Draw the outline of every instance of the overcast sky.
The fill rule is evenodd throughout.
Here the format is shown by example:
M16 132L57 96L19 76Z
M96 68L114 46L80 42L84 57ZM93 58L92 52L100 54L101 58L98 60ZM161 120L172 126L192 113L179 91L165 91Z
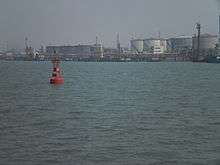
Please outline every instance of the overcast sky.
M24 44L24 38L28 37L34 47L40 47L40 44L47 45L51 44L62 45L83 43L88 44L95 42L95 37L97 34L106 46L115 46L116 36L119 32L122 45L127 47L129 44L129 40L133 37L145 38L158 36L158 31L160 31L162 37L166 37L184 35L192 35L194 32L195 22L200 21L203 27L202 32L206 32L216 34L218 33L218 7L216 0L0 0L0 43L8 41L9 45L22 47Z

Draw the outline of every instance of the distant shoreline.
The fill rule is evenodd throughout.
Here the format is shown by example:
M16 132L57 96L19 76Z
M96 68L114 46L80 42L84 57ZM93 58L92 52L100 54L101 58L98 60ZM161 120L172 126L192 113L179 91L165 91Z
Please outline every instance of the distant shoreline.
M78 62L193 62L193 60L189 57L135 57L131 58L127 57L123 58L111 58L107 57L101 58L79 58L69 58L59 57L61 61ZM1 58L0 60L3 61L51 61L52 58L37 59L33 59L25 57L16 57L10 58L10 57L8 58ZM220 63L220 59L214 56L209 56L211 57L202 58L196 62L211 63Z

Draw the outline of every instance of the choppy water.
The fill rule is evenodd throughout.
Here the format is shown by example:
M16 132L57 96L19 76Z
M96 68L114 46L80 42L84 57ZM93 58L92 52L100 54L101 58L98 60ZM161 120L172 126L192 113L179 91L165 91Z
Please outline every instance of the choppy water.
M55 86L48 84L48 78L51 73L51 64L47 62L8 62L0 61L0 164L5 165L96 165L182 165L220 165L220 65L212 64L172 63L77 63L65 62L61 64L64 72L65 84L61 86Z

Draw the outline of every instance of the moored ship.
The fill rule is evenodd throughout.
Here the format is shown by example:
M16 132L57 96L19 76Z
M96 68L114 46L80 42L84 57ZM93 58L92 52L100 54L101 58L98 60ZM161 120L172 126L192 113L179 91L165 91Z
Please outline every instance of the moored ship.
M207 62L210 63L220 63L220 55L215 55L217 56L213 56L207 57Z

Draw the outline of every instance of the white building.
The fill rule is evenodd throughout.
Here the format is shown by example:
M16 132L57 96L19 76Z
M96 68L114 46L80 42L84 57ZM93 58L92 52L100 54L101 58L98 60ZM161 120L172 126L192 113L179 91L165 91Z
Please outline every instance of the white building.
M144 53L162 54L167 52L167 40L165 39L158 39L154 38L150 38L148 39L144 39Z

